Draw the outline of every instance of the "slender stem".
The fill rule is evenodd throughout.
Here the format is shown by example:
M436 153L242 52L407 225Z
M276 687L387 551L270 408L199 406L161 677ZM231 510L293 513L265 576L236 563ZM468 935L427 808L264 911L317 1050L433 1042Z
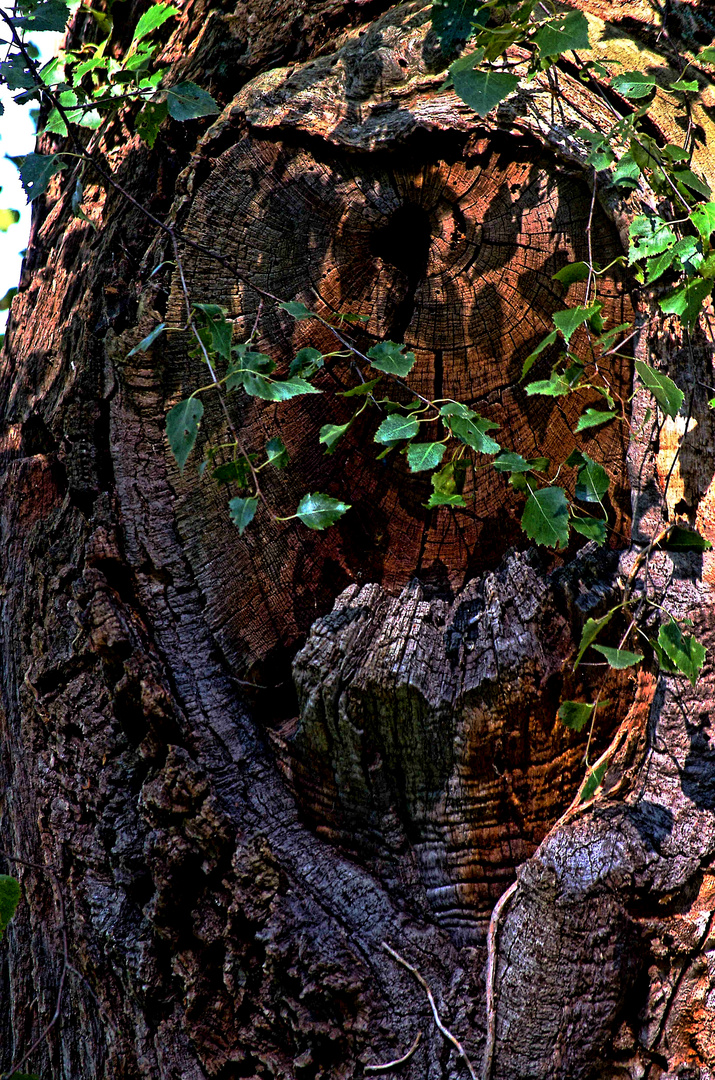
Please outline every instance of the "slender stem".
M454 1046L464 1061L470 1074L471 1080L477 1080L472 1064L463 1047L459 1041L443 1023L438 1012L434 998L429 985L419 971L384 941L382 945L383 949L416 978L425 991L432 1011L435 1022L442 1035Z

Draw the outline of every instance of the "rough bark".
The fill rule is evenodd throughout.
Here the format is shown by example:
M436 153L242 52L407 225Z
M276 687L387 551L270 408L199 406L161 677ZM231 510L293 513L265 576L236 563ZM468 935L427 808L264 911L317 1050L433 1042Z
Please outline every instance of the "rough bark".
M352 1077L422 1041L399 1075L433 1079L466 1075L466 1065L436 1028L423 987L381 947L386 941L422 972L445 1022L477 1067L485 1047L485 926L496 898L519 875L497 934L494 1078L715 1077L711 971L715 782L710 732L712 665L695 691L664 675L614 679L597 739L615 748L599 797L570 812L584 740L555 724L560 692L586 692L567 665L583 619L600 611L648 529L657 527L679 425L665 428L652 452L608 430L592 442L613 477L612 521L635 545L599 557L587 548L550 562L522 548L513 494L492 475L479 488L473 517L425 513L423 487L373 461L360 430L345 451L325 459L317 450L321 411L311 402L276 417L295 462L269 492L279 508L310 487L348 495L355 511L326 535L266 522L241 539L226 520L226 494L177 471L164 450L163 413L200 375L181 332L181 292L169 269L149 277L168 252L142 216L111 191L90 187L88 211L99 231L70 216L68 177L41 203L0 370L2 850L57 873L19 866L26 898L2 945L0 1063L6 1069L52 1014L63 964L57 887L65 902L70 968L59 1021L29 1064L50 1078ZM567 259L582 257L591 196L574 132L584 112L605 125L600 103L564 71L558 123L544 81L482 123L448 91L424 6L372 3L261 4L225 10L189 3L165 53L177 72L217 92L227 107L212 128L168 126L151 152L127 131L114 130L100 147L121 181L154 212L220 254L237 272L183 250L192 299L226 303L239 332L252 328L258 300L244 279L325 310L366 313L365 343L395 335L416 349L418 387L461 396L501 424L505 442L531 455L571 442L569 416L529 403L517 383L522 361L562 302L550 276ZM637 348L693 389L684 450L666 488L669 504L713 537L712 349L706 334L688 351L673 327L650 320L641 300ZM668 601L712 641L712 556L657 556L654 580L673 579ZM661 61L652 9L629 4L627 31L604 34L613 56ZM594 223L600 254L617 253L637 202L602 189ZM308 341L304 325L266 310L260 343L280 360ZM694 6L682 5L667 29L683 48L708 30ZM273 411L251 406L233 413L249 443L273 430ZM608 313L618 323L630 309L629 282L614 275L604 286ZM164 313L171 327L167 348L126 355ZM596 32L602 16L623 20L618 4L586 2ZM666 134L673 121L662 94L652 107L652 125ZM220 412L207 411L206 440L222 439ZM712 137L712 89L696 121ZM608 374L626 395L632 378L626 363ZM715 168L701 139L696 163L712 177Z

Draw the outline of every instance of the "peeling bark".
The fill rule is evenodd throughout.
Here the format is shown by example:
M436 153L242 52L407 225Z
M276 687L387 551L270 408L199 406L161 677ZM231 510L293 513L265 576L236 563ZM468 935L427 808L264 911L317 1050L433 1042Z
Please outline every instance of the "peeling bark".
M507 884L518 881L496 928L493 1080L715 1077L711 973L715 781L711 734L713 665L695 690L663 675L613 676L595 750L612 749L602 789L586 806L573 805L585 740L555 724L559 697L589 693L589 673L569 666L583 619L601 612L667 504L713 537L712 339L704 332L692 351L637 299L637 355L657 360L692 393L682 452L669 480L677 433L665 427L653 448L601 429L590 445L614 478L611 518L625 537L622 550L596 555L587 547L551 561L522 548L513 493L493 476L479 487L474 517L425 513L423 489L375 462L359 440L329 459L316 452L321 413L312 401L279 420L295 462L269 492L279 508L310 487L350 496L353 518L324 536L269 523L240 539L225 518L225 494L178 473L164 450L163 412L199 379L181 331L180 293L168 270L149 276L169 253L142 216L99 187L86 189L95 232L69 214L71 181L58 177L40 206L0 368L1 849L25 861L54 866L65 896L70 960L61 1018L28 1066L53 1080L116 1078L361 1077L365 1066L401 1057L423 1035L399 1075L434 1080L466 1075L465 1063L437 1029L423 986L382 948L386 941L425 977L442 1019L478 1069L486 1045L485 938L490 911ZM417 351L417 386L463 397L501 424L505 442L530 455L569 444L570 417L528 401L517 383L522 362L561 303L551 274L582 251L591 195L575 130L584 114L605 125L601 103L565 70L558 122L545 83L515 97L482 123L444 87L444 64L429 34L426 6L354 1L270 5L256 0L230 11L189 3L165 53L177 72L214 90L227 106L213 127L168 125L152 152L119 126L100 147L131 193L265 287L325 310L367 313L364 344L396 334ZM53 1013L62 966L61 930L51 876L19 866L25 899L4 940L0 976L0 1064L5 1070ZM656 555L650 573L712 648L712 555ZM580 4L615 57L659 57L652 9L593 0ZM186 268L193 299L226 303L240 330L251 328L258 303L248 284L186 249ZM631 216L650 194L601 190L595 228L601 255L619 252ZM279 359L326 338L267 311L260 344ZM684 50L705 31L697 6L681 4L669 28ZM603 286L609 316L618 323L630 312L629 282L615 274ZM253 404L233 414L249 441L265 438L275 419ZM706 88L696 164L712 177L711 88ZM164 314L171 328L167 347L126 356ZM667 136L672 120L661 94L653 105L653 126ZM631 365L618 362L609 376L628 395ZM207 408L206 439L221 440L222 417ZM633 404L638 424L647 406L642 391Z

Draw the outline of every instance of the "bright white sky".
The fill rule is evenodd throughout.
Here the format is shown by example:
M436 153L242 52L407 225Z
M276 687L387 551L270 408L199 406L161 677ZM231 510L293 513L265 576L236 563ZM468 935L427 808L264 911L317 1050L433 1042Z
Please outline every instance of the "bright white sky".
M5 233L0 232L0 299L11 288L18 285L22 259L21 253L27 245L30 225L30 209L20 182L17 167L6 157L26 154L34 149L35 129L29 114L30 106L17 106L12 99L12 93L4 85L0 89L0 100L5 110L0 121L0 207L18 210L22 218ZM62 34L50 32L34 34L31 39L40 50L42 64L50 59L58 49ZM4 330L8 312L0 312L0 333Z

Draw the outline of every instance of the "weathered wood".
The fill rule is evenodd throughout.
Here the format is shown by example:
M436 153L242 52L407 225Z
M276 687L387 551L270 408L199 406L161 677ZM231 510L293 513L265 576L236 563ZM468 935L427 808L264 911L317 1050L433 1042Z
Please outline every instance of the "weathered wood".
M383 879L407 882L425 893L438 921L456 941L484 943L490 911L515 874L570 802L582 778L582 759L588 732L570 733L555 718L560 697L593 693L593 676L581 680L565 673L562 659L572 651L586 617L598 618L613 601L608 568L615 570L617 558L588 550L548 580L536 555L510 555L497 571L475 579L451 603L425 599L417 581L395 598L377 586L351 587L339 599L330 615L316 622L293 666L301 711L298 729L280 736L283 764L301 809L318 833L356 856ZM601 714L597 742L603 749L628 706L631 680L622 677L607 687L610 709Z

